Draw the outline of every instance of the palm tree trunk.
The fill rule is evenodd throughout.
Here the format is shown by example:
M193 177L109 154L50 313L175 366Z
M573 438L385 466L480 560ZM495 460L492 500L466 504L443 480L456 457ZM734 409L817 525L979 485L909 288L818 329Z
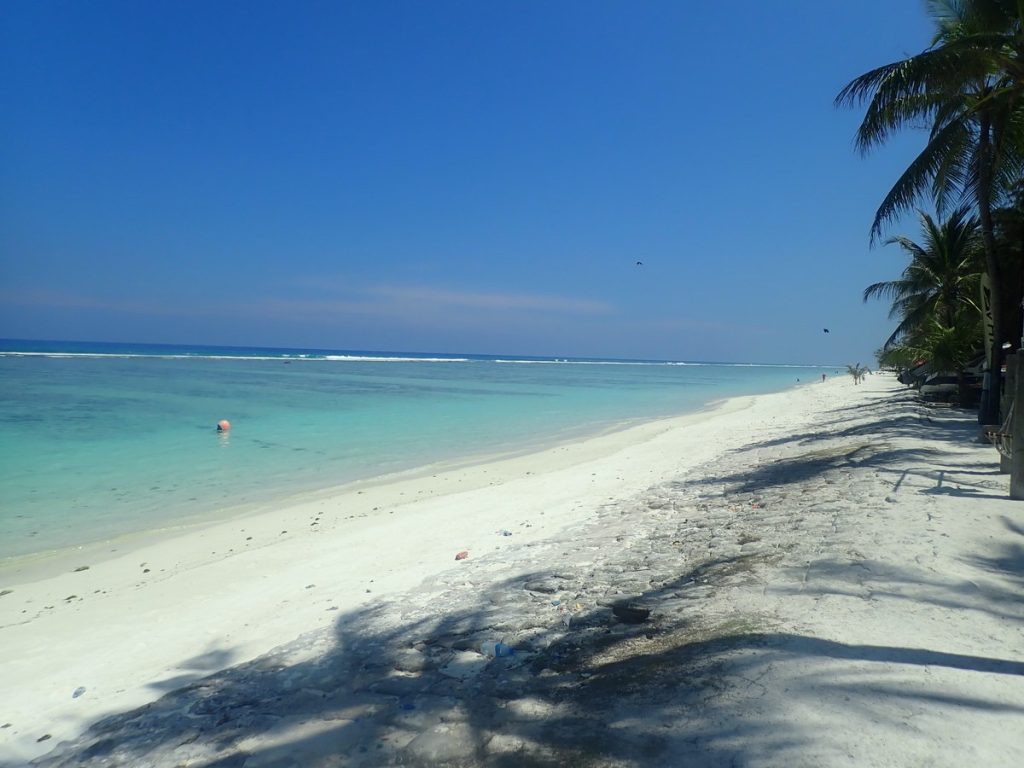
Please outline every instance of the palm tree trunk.
M996 424L999 419L999 411L1001 380L1003 334L1002 322L1001 272L997 256L991 205L992 165L991 123L988 109L981 109L979 116L978 191L979 218L986 261L986 267L991 284L990 309L993 330L991 338L990 358L991 362L989 384L981 403L979 413L979 422L983 424Z

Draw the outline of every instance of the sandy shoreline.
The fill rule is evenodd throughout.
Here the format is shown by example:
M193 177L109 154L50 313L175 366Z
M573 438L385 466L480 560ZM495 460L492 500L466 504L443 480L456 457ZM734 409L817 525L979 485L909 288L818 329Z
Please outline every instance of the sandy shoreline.
M994 451L969 441L966 420L921 412L887 377L873 377L861 388L844 378L772 395L732 399L713 411L649 424L535 454L318 499L285 510L215 525L42 580L13 583L0 601L3 695L0 761L18 765L108 716L164 698L144 714L163 763L128 739L98 751L95 733L57 750L48 765L78 765L124 747L124 762L205 765L284 765L304 748L294 765L501 764L502 754L533 755L542 764L579 753L571 738L552 734L579 694L593 712L571 716L580 738L621 727L620 739L587 758L595 765L673 765L681 756L711 765L961 764L972 755L988 765L1014 764L1024 753L1017 725L1024 711L1021 575L1014 564L1013 504L1001 498ZM219 747L179 730L180 711L209 714L209 690L220 691L220 715L237 726ZM611 605L628 597L654 608L650 622L634 626L609 621ZM521 652L506 669L475 652L481 638L513 641ZM863 729L846 727L859 717L872 723L888 760L877 760ZM231 698L242 691L271 708L257 716ZM123 715L107 728L138 734L138 716ZM641 660L660 669L641 692L630 681L645 679ZM811 674L833 686L823 707L820 681L807 690Z
M213 671L211 666L190 667L187 662L226 642L233 648L223 664L244 662L303 632L331 624L336 610L347 611L388 594L410 588L425 577L453 566L455 553L466 550L474 556L552 535L616 494L633 493L663 479L686 461L698 462L717 450L714 425L752 407L758 398L740 396L704 411L647 423L538 452L385 483L356 483L285 508L142 539L141 547L127 537L113 547L104 542L54 557L24 560L3 571L5 595L0 602L0 631L7 657L0 670L8 689L31 693L18 704L19 719L36 724L28 734L15 724L0 732L0 759L8 748L20 757L46 752L45 744L35 747L39 725L55 739L66 738L97 717L145 703L170 680L185 682ZM661 445L682 429L688 432L687 458L661 454ZM82 685L92 694L71 701L71 693ZM514 531L513 537L496 536L499 530Z
M269 501L238 506L206 517L188 520L161 528L132 531L117 536L60 548L0 558L0 583L24 584L53 578L84 564L97 563L145 550L164 542L194 536L211 528L240 529L246 521L278 517L282 511L345 498L357 503L361 515L384 514L379 507L375 510L353 497L373 493L372 498L404 503L403 493L438 495L452 491L448 480L454 479L460 492L495 485L495 477L514 471L513 460L545 454L544 465L550 467L580 461L601 451L613 451L624 445L646 439L647 435L663 426L701 420L723 408L729 409L754 395L731 398L713 401L696 410L677 415L650 419L634 419L566 437L554 436L540 443L494 453L480 453L354 480L330 486L285 493ZM493 464L495 472L464 471L485 468Z

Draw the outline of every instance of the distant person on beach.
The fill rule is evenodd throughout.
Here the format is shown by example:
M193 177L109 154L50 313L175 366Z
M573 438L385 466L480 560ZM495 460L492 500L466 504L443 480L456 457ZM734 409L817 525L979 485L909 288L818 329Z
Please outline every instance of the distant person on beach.
M821 379L822 377L822 382L825 382L826 380L827 374L823 373Z

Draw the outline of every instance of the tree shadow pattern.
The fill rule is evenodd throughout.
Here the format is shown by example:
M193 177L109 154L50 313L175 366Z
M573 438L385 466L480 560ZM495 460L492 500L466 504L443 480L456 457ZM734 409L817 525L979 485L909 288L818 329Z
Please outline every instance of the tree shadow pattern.
M837 521L852 510L849 497L867 484L888 486L892 462L928 465L949 458L936 448L891 448L884 430L912 431L913 421L884 417L909 405L880 399L838 437L806 436L771 445L793 449L794 455L749 467L740 455L722 473L705 466L698 481L670 483L602 509L566 543L536 544L531 567L498 577L485 558L427 580L421 589L338 616L332 631L311 632L253 661L225 669L170 692L143 708L105 718L33 764L40 768L190 765L205 768L273 768L345 766L732 766L785 764L820 738L812 729L779 720L760 702L768 692L761 681L773 666L791 658L849 663L855 668L927 667L995 676L1024 676L1024 662L1013 658L974 656L935 649L841 643L778 627L776 617L735 602L733 595L764 590L767 573L797 572L807 560L805 542L829 541L845 552ZM895 596L943 607L985 610L998 619L1021 621L1020 603L1011 586L1021 584L1024 550L1013 541L994 555L977 556L969 565L1000 577L1007 585L979 594L967 584L885 564L818 559L813 566L827 572L831 590L862 583L865 568ZM786 695L815 697L832 707L863 706L873 698L993 713L1024 714L1016 704L973 695L889 685L875 676L838 680L823 671L803 677ZM510 657L488 658L480 645L501 640L516 650ZM964 439L966 425L949 416L943 439ZM993 490L985 466L980 466L979 493ZM884 509L884 491L876 491L874 505L860 513ZM816 495L800 493L813 484Z

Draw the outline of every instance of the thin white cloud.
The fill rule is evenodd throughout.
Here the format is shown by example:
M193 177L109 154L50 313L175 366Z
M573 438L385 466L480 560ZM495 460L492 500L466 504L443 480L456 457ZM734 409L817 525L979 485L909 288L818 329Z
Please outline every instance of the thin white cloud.
M718 333L764 336L774 335L777 331L768 324L756 325L728 322L724 322L712 319L680 317L646 319L633 325L637 328L663 333L676 332L687 332Z
M211 316L225 314L216 307L185 306L175 303L169 304L161 302L132 299L111 299L85 294L50 291L28 291L26 292L8 292L0 293L0 302L7 306L60 310L65 309L79 309L139 315L154 315L175 316L192 315Z
M580 298L539 294L463 291L426 286L391 284L356 286L349 284L344 295L312 297L304 295L272 296L239 301L226 300L203 305L189 298L173 303L135 299L112 299L85 294L43 291L1 293L0 299L5 305L48 309L78 309L141 315L176 316L251 316L275 318L318 317L385 317L394 320L428 318L441 319L447 315L453 315L464 321L470 316L549 314L598 316L614 314L615 308L606 302ZM310 280L305 285L314 286L316 281Z
M376 285L369 288L370 292L383 298L406 302L411 302L438 307L458 307L502 311L535 311L574 314L600 315L613 313L614 309L609 303L594 300L552 295L490 292L458 291L422 286L394 285Z

